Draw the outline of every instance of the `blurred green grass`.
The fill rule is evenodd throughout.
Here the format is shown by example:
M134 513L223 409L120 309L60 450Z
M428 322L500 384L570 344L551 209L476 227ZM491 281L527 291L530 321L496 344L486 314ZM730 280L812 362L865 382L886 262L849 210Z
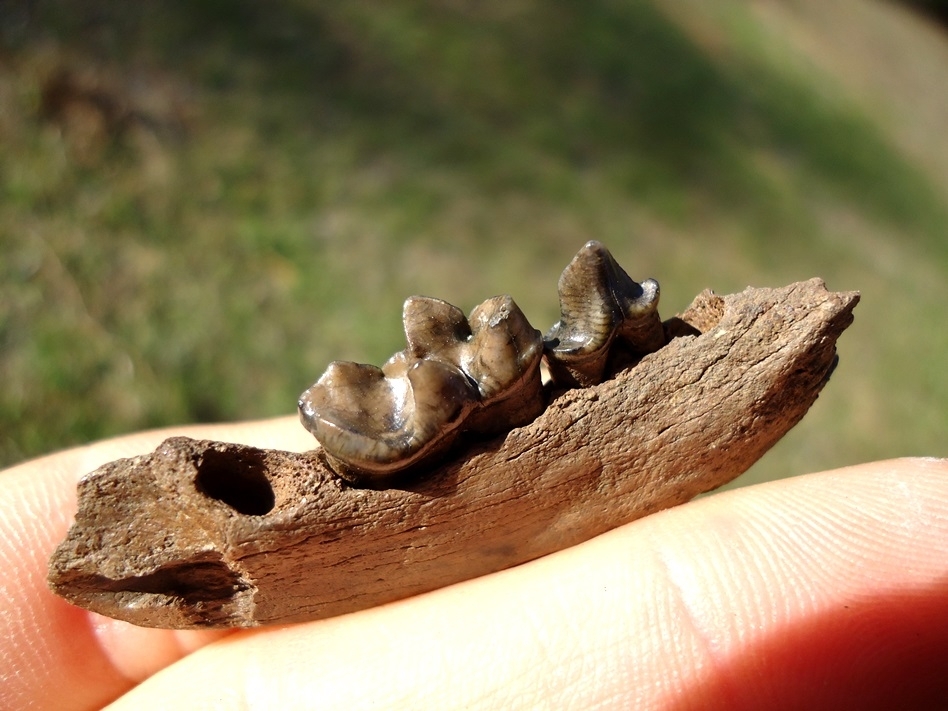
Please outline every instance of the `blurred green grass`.
M556 278L574 252L589 238L605 241L634 278L657 277L663 285L663 314L670 317L706 286L722 293L821 275L831 288L863 291L855 325L840 341L841 366L809 416L743 482L876 458L909 454L947 455L948 335L943 315L948 289L948 173L913 151L885 109L887 102L934 102L938 96L903 81L905 95L873 94L813 48L826 33L855 32L881 13L913 39L876 72L938 72L922 49L948 53L948 39L892 5L845 0L847 28L828 28L814 0L793 4L793 29L747 2L634 1L328 2L322 0L142 2L52 0L13 6L0 31L0 191L0 464L146 426L290 414L298 394L335 358L379 363L402 346L400 302L414 292L438 296L467 309L494 293L511 293L541 330L557 318ZM941 143L943 124L913 140ZM65 69L68 90L52 91Z

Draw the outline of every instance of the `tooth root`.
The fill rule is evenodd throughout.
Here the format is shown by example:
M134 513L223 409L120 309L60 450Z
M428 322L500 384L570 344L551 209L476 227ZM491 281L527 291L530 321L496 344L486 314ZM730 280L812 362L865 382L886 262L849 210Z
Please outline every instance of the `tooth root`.
M562 318L544 335L547 361L554 383L565 386L586 386L602 382L614 340L619 338L626 349L639 354L656 350L664 344L664 335L657 309L659 294L658 282L650 279L639 285L620 267L606 248L597 241L589 241L578 253L562 273L558 285Z

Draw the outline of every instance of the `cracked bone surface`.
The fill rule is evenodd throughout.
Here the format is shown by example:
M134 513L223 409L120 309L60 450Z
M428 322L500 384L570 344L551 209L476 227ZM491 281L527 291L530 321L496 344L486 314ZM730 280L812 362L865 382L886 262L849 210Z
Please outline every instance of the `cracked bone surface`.
M440 457L462 433L491 434L525 424L535 418L545 406L539 366L543 347L539 332L533 328L510 296L497 296L482 303L466 318L458 308L438 299L417 296L407 299L402 310L407 347L380 367L339 361L333 362L319 380L301 395L298 403L302 424L317 438L336 473L358 482L377 481Z
M562 273L558 285L562 318L544 335L547 362L554 380L560 384L587 386L603 381L611 346L618 339L626 350L634 354L643 355L656 351L665 343L664 331L657 309L660 292L658 282L650 278L640 284L631 279L602 244L591 240L579 252Z
M319 450L301 454L174 437L147 455L112 462L85 476L79 484L76 521L50 559L48 584L58 594L83 608L145 626L175 628L256 626L319 619L383 604L513 566L585 541L608 530L720 486L744 472L804 416L836 367L836 340L851 323L857 292L829 292L819 279L775 289L753 289L723 297L704 291L682 315L665 323L670 340L663 347L600 385L558 392L541 415L528 424L471 445L459 456L394 488L354 488L327 467Z

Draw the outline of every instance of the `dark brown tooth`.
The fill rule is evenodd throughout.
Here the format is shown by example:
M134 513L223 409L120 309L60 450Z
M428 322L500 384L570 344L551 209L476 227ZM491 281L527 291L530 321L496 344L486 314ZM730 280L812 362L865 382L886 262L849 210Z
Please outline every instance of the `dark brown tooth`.
M411 296L404 302L402 319L407 343L406 355L413 358L422 358L439 355L454 350L471 336L471 330L467 319L460 309L445 301L431 297L419 296Z
M299 411L304 426L318 439L336 472L355 482L377 481L429 461L446 451L461 432L491 433L526 424L542 411L544 403L539 367L542 356L542 339L509 296L494 297L475 308L468 320L458 308L438 299L414 296L405 301L403 319L408 347L395 355L382 367L334 361L321 378L299 398Z
M569 387L593 385L602 381L614 341L618 338L623 347L636 354L651 353L664 345L664 333L658 312L659 284L651 278L640 284L631 279L602 244L591 240L578 253L562 273L558 284L561 312L560 320L544 335L545 354L552 378L556 384Z
M521 310L510 296L502 295L485 301L473 310L468 319L472 332L471 340L462 347L458 360L459 366L477 386L481 399L480 406L473 411L467 427L470 431L486 434L506 431L529 423L541 413L545 406L540 369L543 352L541 333L532 327Z
M381 369L376 366L337 361L330 364L323 376L300 397L299 408L302 422L321 444L337 472L349 478L359 478L360 473L369 473L377 477L400 471L449 447L457 433L457 428L476 401L476 394L467 379L455 369L439 361L420 359L409 362L397 355Z

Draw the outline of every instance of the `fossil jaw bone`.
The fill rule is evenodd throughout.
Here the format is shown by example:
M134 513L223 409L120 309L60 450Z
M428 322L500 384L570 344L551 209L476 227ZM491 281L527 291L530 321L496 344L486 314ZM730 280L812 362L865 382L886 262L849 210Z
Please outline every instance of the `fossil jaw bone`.
M301 422L320 442L333 468L341 475L355 481L382 479L439 456L464 432L487 434L526 424L543 411L544 403L539 366L542 355L542 339L509 295L494 297L475 308L468 319L455 307L438 299L415 296L405 301L402 315L408 346L380 367L338 361L331 363L322 377L299 398Z
M656 351L665 343L664 331L657 309L660 293L658 282L650 278L639 284L632 280L602 244L596 241L588 241L562 273L558 285L562 318L544 335L546 358L554 383L563 386L588 386L602 382L614 341L619 340L628 352L641 355Z

